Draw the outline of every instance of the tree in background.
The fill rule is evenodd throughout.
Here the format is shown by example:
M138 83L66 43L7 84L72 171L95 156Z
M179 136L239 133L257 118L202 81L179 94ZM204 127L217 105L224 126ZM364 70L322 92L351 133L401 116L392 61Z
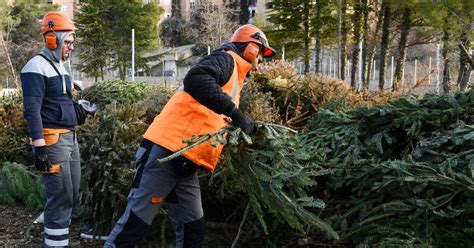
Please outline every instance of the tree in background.
M198 47L204 48L209 46L212 49L216 49L224 42L228 41L233 30L237 29L238 23L232 20L237 13L235 9L231 8L219 8L219 6L214 4L210 1L200 1L192 12L190 26L185 34L195 41Z
M189 27L189 23L181 17L170 16L172 17L167 18L160 23L160 37L162 41L164 46L175 47L190 44L194 42L186 34Z
M352 16L352 22L353 40L352 44L353 46L351 60L352 60L352 64L350 76L350 84L352 88L356 88L356 83L357 81L356 77L358 70L363 68L358 68L359 60L359 54L360 52L359 43L361 39L362 30L362 20L363 22L362 15L363 10L365 7L365 2L359 1L355 1L354 8L354 13Z
M99 76L104 80L104 71L106 67L109 54L112 49L110 41L112 35L108 30L107 23L103 21L106 18L103 10L107 8L105 1L89 1L84 3L80 10L76 15L77 36L79 41L77 47L79 57L83 62L78 69L95 78L96 83Z
M315 73L321 73L322 46L324 45L329 46L327 45L333 46L337 35L337 17L334 13L338 6L330 1L326 0L318 0L314 2L314 6L315 10L310 18L310 22L309 22L312 32L312 36L314 33L314 63Z
M315 14L313 2L308 0L298 0L292 1L280 0L276 0L267 5L273 10L270 16L270 20L274 25L274 31L268 33L270 40L280 41L285 48L285 52L291 53L295 51L298 57L303 57L303 61L305 66L304 73L309 73L309 63L310 45L312 38L312 25L310 25L310 20Z
M102 76L104 68L118 69L119 73L120 79L124 80L127 74L127 70L131 65L131 30L135 28L135 65L138 67L146 68L146 61L142 56L144 51L158 46L158 23L160 15L163 13L163 9L159 7L156 1L151 1L147 4L142 4L136 1L130 0L107 0L101 1L85 0L77 19L76 24L78 27L78 33L83 34L79 37L82 47L79 55L84 58L82 70L88 74L95 77Z
M379 81L378 88L380 92L384 91L385 83L385 73L387 61L387 56L389 49L389 40L390 30L389 30L392 12L390 4L388 0L382 0L382 9L383 17L379 17L383 19L382 30L382 34L380 48L380 62L379 77Z
M11 76L14 80L14 85L15 83L16 88L19 88L18 78L16 70L12 62L12 57L10 53L10 47L12 42L11 39L11 34L14 28L19 24L19 20L11 16L11 10L12 8L2 1L0 4L0 47L2 54L6 59L6 68Z
M12 63L18 73L21 69L30 58L36 55L43 46L43 38L40 34L40 25L39 20L49 11L57 10L58 6L44 3L44 1L15 1L15 3L12 7L11 16L15 19L19 21L18 25L16 26L11 34L12 43L10 47L10 52L12 55Z
M249 0L240 0L240 6L239 23L242 25L247 24L248 21L250 17L249 9Z

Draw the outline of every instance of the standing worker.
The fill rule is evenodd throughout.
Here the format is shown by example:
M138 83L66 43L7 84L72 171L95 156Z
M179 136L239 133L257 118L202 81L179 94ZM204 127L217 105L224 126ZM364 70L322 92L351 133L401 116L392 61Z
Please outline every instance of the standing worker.
M202 247L205 230L205 223L201 200L200 187L197 175L197 167L213 172L218 162L223 147L220 143L216 148L208 141L185 152L180 157L158 165L155 160L163 158L186 146L183 140L198 134L214 132L226 126L226 117L231 117L233 125L240 127L243 131L249 134L257 131L253 120L238 109L240 93L247 75L263 58L272 56L276 53L268 44L265 34L256 26L248 24L236 29L229 43L224 43L221 47L204 58L188 72L184 79L183 87L179 88L147 130L136 154L137 171L128 198L128 203L124 213L111 232L104 247L131 247L138 244L150 226L160 206L166 201L176 225L176 248Z
M21 71L21 78L24 102L24 115L32 142L36 169L42 172L47 198L44 211L44 247L66 247L69 243L69 226L73 208L78 202L80 179L80 157L75 128L81 116L76 116L72 98L73 83L70 72L69 58L74 48L74 24L68 17L59 12L49 12L43 17L41 29L45 44L40 53L28 61Z

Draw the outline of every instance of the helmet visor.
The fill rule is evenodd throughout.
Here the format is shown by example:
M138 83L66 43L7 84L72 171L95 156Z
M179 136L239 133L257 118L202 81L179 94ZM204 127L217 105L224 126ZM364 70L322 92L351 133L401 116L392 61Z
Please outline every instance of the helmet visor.
M263 57L266 58L273 57L276 53L275 49L272 48L268 46L264 46L263 51Z

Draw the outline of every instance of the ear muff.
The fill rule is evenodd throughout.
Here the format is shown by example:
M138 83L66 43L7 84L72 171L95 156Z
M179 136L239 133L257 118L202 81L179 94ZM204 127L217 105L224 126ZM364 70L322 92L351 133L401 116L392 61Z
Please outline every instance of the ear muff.
M260 46L257 44L250 42L245 48L242 54L242 57L249 62L250 62L254 61L257 57L260 51Z
M47 48L53 50L57 48L58 46L58 39L54 32L50 32L45 35L45 43Z

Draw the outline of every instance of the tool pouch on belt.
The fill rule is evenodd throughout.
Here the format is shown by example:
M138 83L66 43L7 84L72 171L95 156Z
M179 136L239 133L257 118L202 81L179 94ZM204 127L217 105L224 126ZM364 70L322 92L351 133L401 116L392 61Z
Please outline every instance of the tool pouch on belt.
M59 143L59 141L61 134L70 132L70 130L64 129L43 129L43 135L45 142L45 147L39 147L34 149L35 157L35 168L44 173L53 174L60 172L60 163L53 164L50 159L47 152L48 147ZM38 156L39 154L40 152L42 156ZM41 148L41 152L40 151Z
M195 173L198 167L198 166L183 156L179 156L171 161L172 163L175 175L176 175L180 177L186 177L190 176Z

